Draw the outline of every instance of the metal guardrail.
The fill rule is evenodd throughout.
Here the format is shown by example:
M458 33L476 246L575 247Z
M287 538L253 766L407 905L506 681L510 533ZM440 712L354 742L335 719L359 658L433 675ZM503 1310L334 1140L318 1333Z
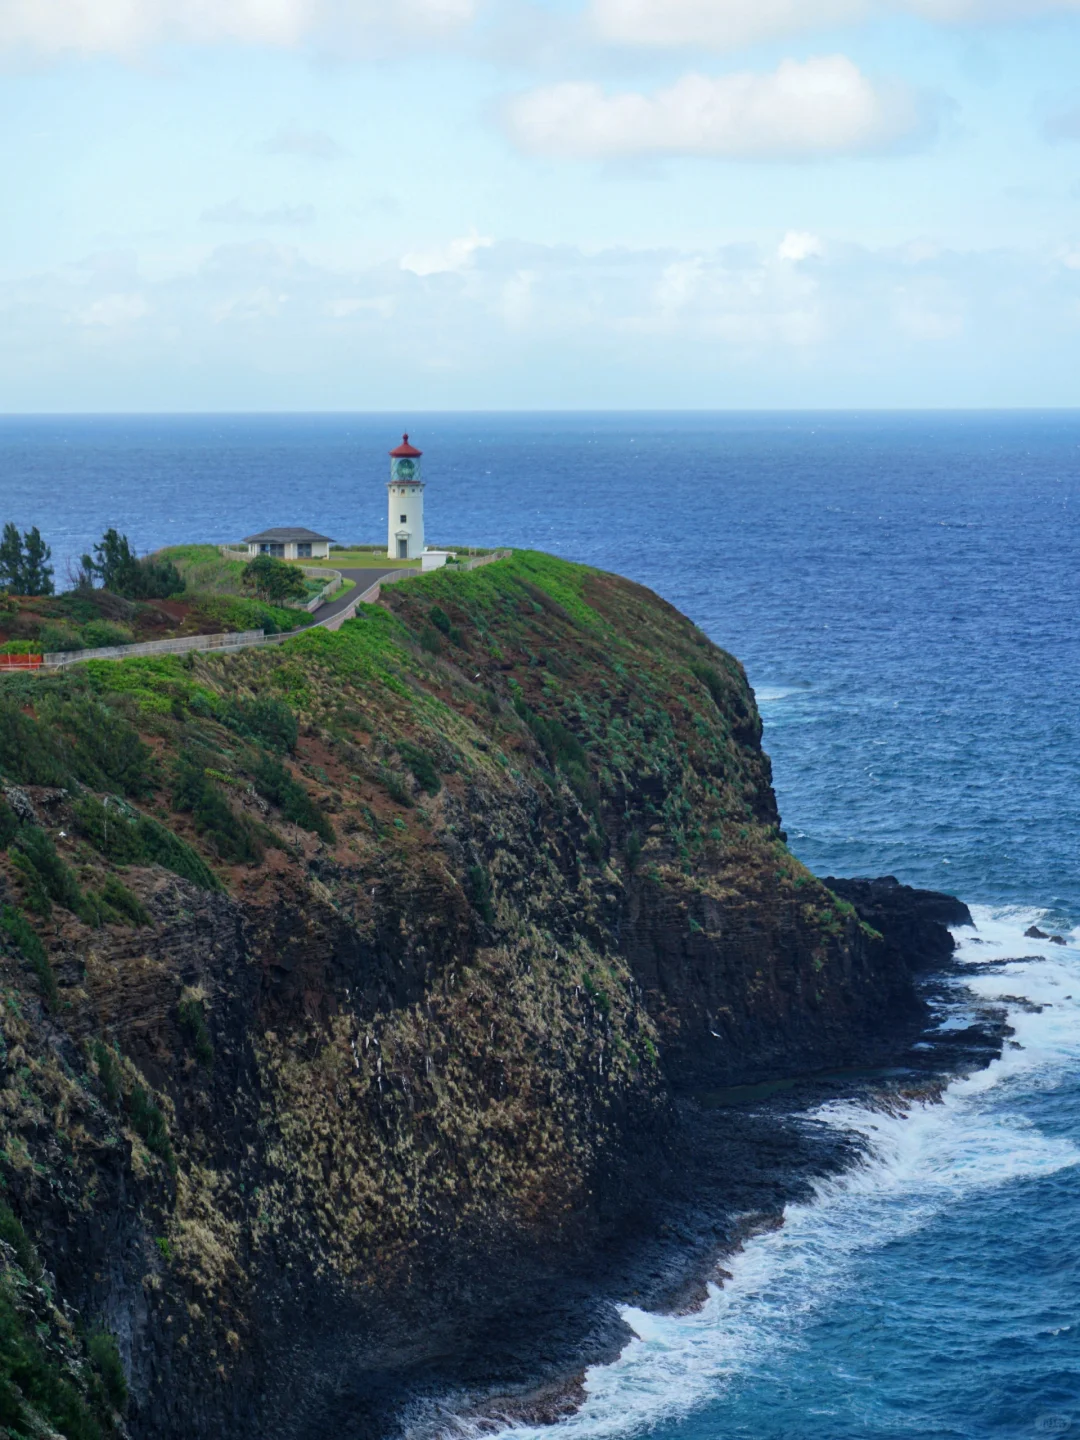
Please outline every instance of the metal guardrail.
M261 643L265 637L264 629L250 631L200 635L158 641L138 642L127 645L86 649L75 651L46 653L42 658L45 667L58 668L95 659L123 659L144 655L187 653L193 651L231 649Z

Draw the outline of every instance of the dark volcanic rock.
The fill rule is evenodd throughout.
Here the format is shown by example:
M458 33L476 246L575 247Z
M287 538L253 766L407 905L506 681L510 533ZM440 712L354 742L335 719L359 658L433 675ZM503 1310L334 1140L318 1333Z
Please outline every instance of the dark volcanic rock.
M901 884L894 876L873 879L825 877L823 883L855 907L861 919L881 934L891 956L912 971L928 970L947 962L956 949L949 927L974 925L969 908L955 897L944 893L918 889Z

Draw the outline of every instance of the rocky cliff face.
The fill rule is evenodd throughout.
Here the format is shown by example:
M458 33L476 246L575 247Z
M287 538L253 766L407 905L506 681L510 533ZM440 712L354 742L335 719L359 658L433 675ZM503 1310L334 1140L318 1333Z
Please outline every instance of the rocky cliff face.
M789 854L781 835L758 716L741 666L656 595L613 577L527 552L465 575L447 570L399 585L335 635L315 631L274 651L94 664L56 680L9 677L0 693L3 989L2 1158L8 1208L0 1213L13 1336L42 1335L41 1372L70 1388L83 1430L9 1364L3 1424L37 1411L67 1435L291 1437L324 1433L368 1435L389 1424L410 1377L434 1369L448 1348L478 1350L517 1290L573 1267L640 1219L677 1160L677 1094L858 1061L919 1011L904 958ZM35 1314L26 1271L41 1262L51 1319ZM108 1336L115 1337L130 1393L111 1375ZM99 1331L92 1361L80 1335Z

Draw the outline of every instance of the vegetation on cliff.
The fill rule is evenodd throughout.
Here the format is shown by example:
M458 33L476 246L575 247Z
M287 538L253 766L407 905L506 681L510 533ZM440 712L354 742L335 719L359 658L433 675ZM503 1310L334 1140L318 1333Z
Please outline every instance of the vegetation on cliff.
M877 941L789 852L780 831L756 709L741 666L656 595L612 576L526 551L468 573L445 571L399 583L335 634L315 629L272 650L92 662L59 677L7 676L0 686L0 873L1 1173L10 1204L38 1246L49 1285L95 1333L116 1334L131 1389L127 1423L140 1436L244 1434L240 1405L303 1406L312 1377L282 1363L316 1341L343 1364L415 1288L480 1254L497 1285L499 1253L568 1254L616 1225L669 1157L672 1091L841 1061L907 997L903 976L883 973Z

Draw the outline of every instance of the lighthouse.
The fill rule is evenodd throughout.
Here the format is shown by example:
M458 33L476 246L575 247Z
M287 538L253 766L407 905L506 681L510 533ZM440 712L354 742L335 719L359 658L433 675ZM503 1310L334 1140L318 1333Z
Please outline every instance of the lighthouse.
M390 452L391 465L388 486L388 535L387 558L410 559L421 557L424 550L423 482L421 476L421 451L410 444L407 432L401 444Z

